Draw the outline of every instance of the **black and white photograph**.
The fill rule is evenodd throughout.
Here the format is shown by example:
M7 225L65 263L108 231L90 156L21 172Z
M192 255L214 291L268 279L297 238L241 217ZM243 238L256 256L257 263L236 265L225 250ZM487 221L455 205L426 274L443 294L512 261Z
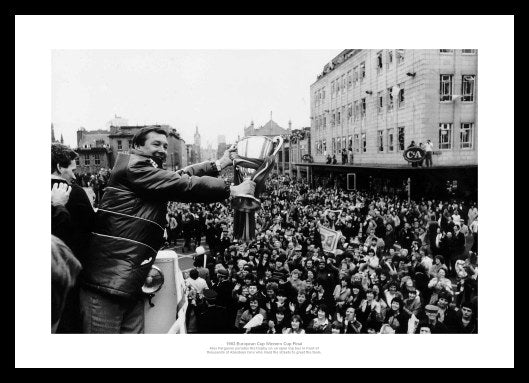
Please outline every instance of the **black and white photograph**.
M414 347L414 354L427 353L436 343L446 346L446 367L466 365L452 350L464 344L477 352L484 337L494 335L513 348L511 312L501 316L497 294L499 269L512 275L503 287L503 308L512 305L513 253L508 248L497 254L492 246L502 246L513 232L491 236L499 224L512 225L512 218L496 216L500 199L512 203L511 183L499 179L514 169L510 159L502 160L501 148L508 152L514 141L487 137L491 129L513 135L512 105L502 126L490 125L490 100L503 93L490 94L490 49L483 40L444 38L431 32L435 39L402 40L381 36L364 41L360 32L327 45L243 46L128 44L53 44L44 54L48 103L43 108L49 119L28 130L39 132L39 156L31 161L39 180L39 199L27 198L42 209L37 244L28 243L27 228L24 245L17 238L17 260L20 246L38 245L41 261L39 298L42 310L30 312L46 342L60 344L71 339L75 350L101 342L127 350L149 342L169 349L152 364L160 366L175 352L192 359L215 360L222 368L243 357L252 367L267 364L268 358L283 359L284 367L306 366L316 360L338 360L359 353L358 345L372 345L361 358L385 348ZM51 215L44 201L46 176L51 178ZM108 363L101 355L78 363L92 366ZM409 361L398 351L391 366L405 367ZM508 35L515 19L503 15L504 35ZM44 250L51 237L51 273ZM479 210L485 234L478 237ZM51 156L51 169L44 166L46 156ZM504 53L512 61L513 50ZM185 367L176 361L169 367Z

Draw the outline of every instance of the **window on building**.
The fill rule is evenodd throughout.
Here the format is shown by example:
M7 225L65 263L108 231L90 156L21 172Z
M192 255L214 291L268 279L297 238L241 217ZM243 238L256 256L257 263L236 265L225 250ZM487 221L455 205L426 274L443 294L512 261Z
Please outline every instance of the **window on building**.
M365 152L367 151L367 144L366 137L366 133L362 133L362 151Z
M350 136L348 136L348 149L351 148L352 150L353 146L353 138L350 134Z
M117 148L118 150L122 150L123 149L122 146L122 142L121 140L117 140Z
M347 141L346 137L342 137L342 149L346 149L347 151Z
M340 91L341 87L341 82L338 78L338 80L336 80L336 88L335 88L337 95Z
M393 62L393 50L388 50L387 53L386 67L389 69Z
M99 154L94 154L94 161L95 165L100 165L101 163Z
M364 81L362 80L365 79L366 76L365 63L366 62L362 62L360 65L360 81Z
M332 138L332 153L335 154L336 152L336 143L335 138Z
M339 111L337 111L337 116L336 123L337 125L341 124L341 112Z
M360 152L360 145L359 134L354 134L354 150L356 153Z
M341 152L341 139L339 138L337 138L336 143L336 153L338 156Z
M462 123L461 125L460 138L460 148L464 148L469 149L473 148L473 133L474 123Z
M452 93L453 85L453 75L443 74L441 75L440 76L440 101L451 101L453 92Z
M324 101L325 97L325 88L323 88L322 91L322 98Z
M463 75L462 78L462 101L470 102L474 102L475 80L475 75Z
M382 113L383 109L383 94L382 92L378 92L377 95L377 113Z
M358 101L354 101L354 118L355 122L359 117L360 115L359 103Z
M404 87L404 83L403 85L402 83L398 85L399 90L398 95L398 100L397 98L398 106L399 108L403 108L405 106Z
M384 150L384 144L383 135L383 131L381 130L382 131L378 131L378 150L379 152L383 152Z
M389 111L393 109L393 87L388 87L386 93L386 102L387 110Z
M352 104L350 103L349 103L347 109L347 113L348 121L351 121L352 119L353 112L352 108Z
M79 157L76 157L75 160L76 166L80 166L80 161Z
M404 151L405 149L405 128L403 127L398 127L398 150L400 151Z
M350 89L352 85L352 76L351 71L348 71L347 74L347 88Z
M440 53L453 53L454 50L452 49L440 49Z
M327 149L326 141L325 138L322 142L322 146L324 153L328 150Z
M84 165L90 165L90 155L88 154L86 154L84 160Z
M331 118L330 125L332 128L335 124L335 116L334 109L331 115Z
M347 79L345 75L346 74L342 75L342 93L344 93L346 89L347 85Z
M404 62L405 56L405 50L403 49L397 49L396 52L396 56L397 64L402 64L400 63Z
M389 152L393 152L394 150L394 136L393 129L388 129L387 132L387 136L388 150Z
M362 98L361 101L361 117L364 118L366 114L366 98Z
M440 123L439 126L439 149L451 149L452 147L452 123Z
M477 50L475 49L462 49L462 54L476 54Z
M383 68L383 64L382 51L380 51L377 53L376 64L376 68L377 74L379 74L381 73Z
M353 70L353 82L355 85L358 81L358 67L354 67Z

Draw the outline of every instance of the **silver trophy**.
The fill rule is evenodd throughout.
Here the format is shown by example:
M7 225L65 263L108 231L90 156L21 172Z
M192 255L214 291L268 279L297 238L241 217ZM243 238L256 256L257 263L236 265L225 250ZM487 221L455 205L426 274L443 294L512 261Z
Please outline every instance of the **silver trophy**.
M272 138L264 136L250 136L242 139L237 143L237 153L233 161L234 165L234 169L236 184L248 179L256 182L256 190L254 195L246 195L235 197L232 201L232 207L236 210L246 212L254 211L260 208L261 202L257 197L264 188L264 183L269 172L272 170L275 163L275 157L283 145L283 139L280 135Z
M233 198L231 204L235 211L234 220L234 235L238 240L249 241L255 239L255 211L261 207L261 202L258 195L264 190L266 177L273 168L275 163L275 157L283 145L283 137L277 136L272 138L264 136L250 136L244 138L237 143L237 153L234 157L233 161L234 169L234 181L237 185L248 179L254 181L256 185L254 195L242 195Z

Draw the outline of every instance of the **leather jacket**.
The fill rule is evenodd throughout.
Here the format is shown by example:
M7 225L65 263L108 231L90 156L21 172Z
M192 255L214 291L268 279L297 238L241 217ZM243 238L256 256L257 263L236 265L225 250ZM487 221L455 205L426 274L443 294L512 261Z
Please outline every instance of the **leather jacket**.
M89 242L87 257L82 275L83 286L105 293L126 298L134 298L141 295L141 288L163 242L166 223L167 202L171 201L207 203L221 201L229 197L229 186L219 177L215 164L208 161L185 168L176 172L162 169L154 159L134 149L130 154L120 153L117 158L107 186L96 215L96 223Z

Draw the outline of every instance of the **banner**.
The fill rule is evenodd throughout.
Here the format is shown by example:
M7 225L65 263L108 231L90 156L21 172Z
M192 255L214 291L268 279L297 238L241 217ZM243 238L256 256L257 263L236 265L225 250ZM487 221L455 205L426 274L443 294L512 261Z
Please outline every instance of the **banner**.
M330 252L334 253L336 249L338 242L339 238L341 237L341 233L322 226L320 226L319 231L321 236L322 248L324 252Z

